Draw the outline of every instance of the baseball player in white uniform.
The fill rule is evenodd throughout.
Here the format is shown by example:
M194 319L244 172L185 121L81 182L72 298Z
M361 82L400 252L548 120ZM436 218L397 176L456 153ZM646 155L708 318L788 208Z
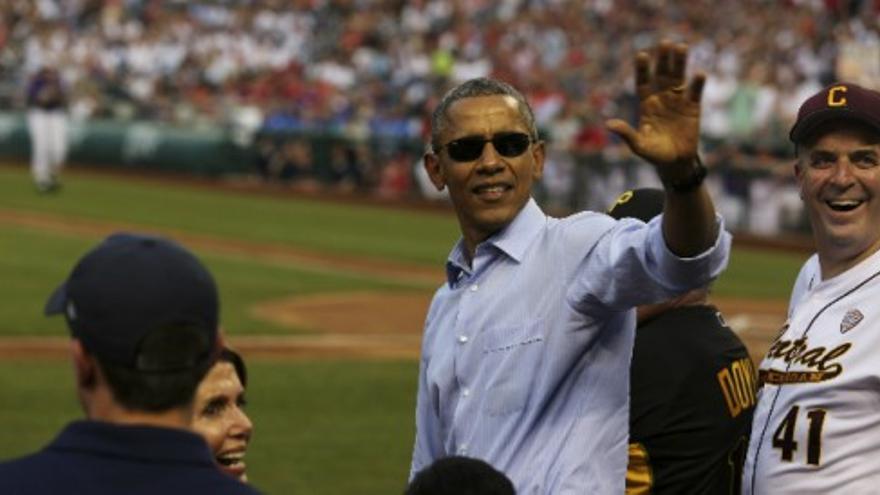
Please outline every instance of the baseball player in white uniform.
M798 151L795 172L812 227L817 253L805 263L794 286L787 320L760 366L758 404L754 413L750 442L743 474L743 493L756 495L844 493L850 495L880 493L880 340L880 93L851 84L839 83L828 86L804 102L790 136Z
M67 128L65 107L66 101L58 70L48 67L42 67L33 77L28 87L27 94L28 111L27 121L31 145L31 171L38 192L54 192L60 187L59 176L67 154Z

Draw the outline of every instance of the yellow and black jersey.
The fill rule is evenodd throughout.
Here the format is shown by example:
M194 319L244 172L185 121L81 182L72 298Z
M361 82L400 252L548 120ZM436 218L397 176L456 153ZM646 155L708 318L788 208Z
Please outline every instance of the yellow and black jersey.
M626 494L738 494L741 471L755 402L755 371L744 344L726 324L717 309L711 306L691 306L671 310L641 325L637 330L632 363L631 384L630 455L626 487Z

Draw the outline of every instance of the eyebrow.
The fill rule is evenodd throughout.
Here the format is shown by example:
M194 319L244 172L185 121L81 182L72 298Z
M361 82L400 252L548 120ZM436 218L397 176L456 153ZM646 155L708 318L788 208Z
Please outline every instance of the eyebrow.
M810 159L816 159L820 158L825 159L832 159L836 158L839 154L835 152L829 150L819 149L814 149L809 151L808 155Z
M470 134L453 139L450 141L456 141L464 139L477 139L487 141L485 140L490 140L496 136L501 136L515 134L520 134L529 135L529 133L525 131L521 130L501 130L488 135L480 133Z
M209 400L207 400L202 410L211 406L221 406L226 404L229 402L228 398L224 395L219 395L211 397Z
M859 149L852 151L849 155L854 158L859 158L875 157L879 154L876 149L871 148L869 149Z
M868 145L866 146L843 152L836 151L820 148L815 148L810 151L809 155L812 156L835 157L843 155L846 156L853 156L878 155L878 145Z

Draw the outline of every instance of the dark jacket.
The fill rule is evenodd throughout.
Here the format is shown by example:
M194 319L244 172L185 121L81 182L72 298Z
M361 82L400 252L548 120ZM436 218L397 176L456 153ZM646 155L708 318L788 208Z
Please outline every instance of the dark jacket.
M44 449L32 455L0 464L0 493L5 495L86 494L166 495L181 494L251 495L259 492L218 470L204 440L196 434L183 430L143 426L124 426L95 421L77 421L70 424Z

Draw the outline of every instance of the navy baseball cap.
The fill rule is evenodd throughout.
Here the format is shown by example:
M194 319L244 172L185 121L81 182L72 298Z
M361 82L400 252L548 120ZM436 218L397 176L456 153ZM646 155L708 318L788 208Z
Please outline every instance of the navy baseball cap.
M655 188L642 188L627 191L620 195L615 202L606 212L617 220L626 217L630 217L638 219L646 223L656 216L663 212L665 197L665 191Z
M66 280L51 295L45 306L45 315L64 314L73 337L78 338L89 352L112 363L136 370L153 372L174 371L203 365L217 356L219 297L213 277L195 256L177 243L160 237L130 233L116 233L109 236L79 260ZM199 350L197 355L175 357L163 362L161 370L154 365L146 365L138 358L141 344L151 331L168 326L185 326L204 333L206 348Z
M792 128L789 136L791 141L796 144L802 143L811 137L813 133L821 124L833 120L853 120L861 122L880 132L880 93L851 83L842 82L829 85L806 100L800 107L796 122Z

